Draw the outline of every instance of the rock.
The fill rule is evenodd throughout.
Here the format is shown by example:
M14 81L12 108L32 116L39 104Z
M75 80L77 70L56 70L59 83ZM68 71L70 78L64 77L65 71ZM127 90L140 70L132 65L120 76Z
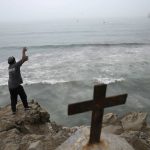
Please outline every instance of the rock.
M7 131L11 129L15 128L16 124L15 126L15 123L10 121L11 120L1 118L0 123L0 132L5 131Z
M134 113L130 113L126 115L126 116L121 119L121 122L124 130L129 130L136 131L140 130L146 126L146 123L147 113L137 112L132 112Z
M40 140L35 142L34 142L30 144L28 150L42 150L43 149L43 145L41 141Z
M120 136L124 138L131 144L136 140L138 139L140 132L138 131L125 131L125 132L120 135Z
M20 141L20 136L21 138L20 133L17 129L10 129L12 130L1 132L0 133L0 139L3 140L4 143L13 143L18 144Z
M90 129L87 127L83 127L76 131L74 135L73 135L61 145L55 150L134 150L125 140L125 139L119 137L119 136L111 134L102 133L101 140L102 141L98 144L93 145L89 145L87 144L89 139L89 135Z
M62 126L57 125L55 122L51 122L51 126L53 130L57 133L61 128L62 130Z
M62 143L74 132L73 128L70 130L66 128L62 128L62 126L60 126L53 122L53 123L49 121L50 116L48 112L44 109L36 102L32 101L33 102L28 104L31 106L31 110L25 111L21 102L18 102L17 106L18 112L14 115L12 115L10 104L4 107L0 110L0 150L5 150L3 149L10 150L18 150L16 149L23 150L33 149L48 150L52 150L56 149L56 147Z
M40 116L38 112L34 110L35 111L31 111L30 114L25 117L25 121L31 124L36 124L40 123Z
M145 133L149 134L150 137L150 125L147 125L143 130L143 132L147 132Z
M32 103L34 104L30 106L35 110L40 107L39 106L39 105Z
M116 114L112 113L107 113L109 114L105 114L103 118L103 124L107 125L108 124L115 124L117 122L118 118Z
M45 138L44 135L30 134L28 134L24 136L23 135L22 142L26 141L25 142L35 141L40 140L41 140Z
M7 144L3 150L19 150L19 145L11 143Z
M123 130L122 126L116 125L117 126L111 125L109 125L102 128L102 130L103 132L108 133L117 134L118 135L122 133L123 131Z
M16 129L10 129L12 130L0 132L0 140L1 138L0 143L0 150L5 150L3 149L8 150L17 150L19 149L19 145L21 138L20 132Z
M124 132L122 135L121 133L121 137L124 137L135 149L136 150L150 150L150 136L146 133L145 133L138 131L128 131Z
M138 140L133 143L133 146L136 148L134 149L141 150L150 150L150 135L146 133L142 132L140 132Z
M41 106L37 105L37 103L33 104L32 105L32 109L27 113L25 117L25 121L30 123L33 124L40 124L44 123L49 122L50 116L48 112L40 107Z
M132 143L132 144L135 149L136 150L150 150L150 144L149 146L150 143L146 143L146 141L142 139L137 139L139 140L134 141L134 143Z
M42 123L49 122L50 115L47 113L48 112L43 109L41 110L40 111L40 115L41 121Z

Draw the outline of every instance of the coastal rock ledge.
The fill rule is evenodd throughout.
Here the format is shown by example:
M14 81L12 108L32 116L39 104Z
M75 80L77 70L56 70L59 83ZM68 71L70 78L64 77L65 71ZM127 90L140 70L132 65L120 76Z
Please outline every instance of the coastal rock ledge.
M36 102L35 103L33 99L29 104L31 107L31 109L25 112L21 102L17 103L17 113L14 115L12 115L10 104L0 109L0 150L49 150L62 149L69 139L74 138L75 135L78 135L76 138L80 138L80 141L84 141L84 136L82 140L82 135L89 134L89 126L71 127L73 128L59 126L55 122L51 122L49 113L45 110ZM150 126L146 123L147 113L141 112L134 112L126 114L122 117L118 117L116 114L110 113L104 115L103 122L102 136L109 136L109 134L117 139L123 139L119 142L123 141L129 144L129 148L130 147L136 150L150 150ZM73 147L68 146L67 150L73 150ZM79 135L83 132L83 133L80 137ZM78 150L76 147L74 150Z

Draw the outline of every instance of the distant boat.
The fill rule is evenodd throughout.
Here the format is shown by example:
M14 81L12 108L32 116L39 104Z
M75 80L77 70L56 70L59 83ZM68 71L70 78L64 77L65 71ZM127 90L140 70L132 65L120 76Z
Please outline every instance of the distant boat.
M148 15L148 18L150 18L150 12Z

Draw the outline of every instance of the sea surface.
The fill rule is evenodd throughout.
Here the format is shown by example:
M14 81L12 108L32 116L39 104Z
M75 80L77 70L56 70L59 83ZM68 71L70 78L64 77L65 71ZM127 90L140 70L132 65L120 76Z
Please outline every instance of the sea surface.
M146 18L139 18L129 19L125 18L111 19L92 19L83 20L79 19L65 20L56 20L44 22L24 23L0 23L0 107L10 103L9 93L7 85L8 77L8 69L7 58L10 56L15 56L17 60L21 59L21 53L22 47L26 46L28 49L29 62L24 63L21 70L24 81L24 86L28 96L28 100L35 99L50 113L51 119L62 125L69 126L89 124L91 119L91 112L71 116L67 116L67 105L73 103L93 99L93 87L97 84L108 84L107 89L107 96L117 95L119 94L128 93L127 103L124 105L105 109L105 113L109 112L113 112L119 115L132 111L146 111L150 114L150 19ZM150 122L150 117L147 118Z

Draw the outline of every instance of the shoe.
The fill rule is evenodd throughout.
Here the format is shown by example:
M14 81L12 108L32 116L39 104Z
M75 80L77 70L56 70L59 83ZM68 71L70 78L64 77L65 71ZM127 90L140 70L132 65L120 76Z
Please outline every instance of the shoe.
M16 113L17 112L12 112L12 115L15 115Z

